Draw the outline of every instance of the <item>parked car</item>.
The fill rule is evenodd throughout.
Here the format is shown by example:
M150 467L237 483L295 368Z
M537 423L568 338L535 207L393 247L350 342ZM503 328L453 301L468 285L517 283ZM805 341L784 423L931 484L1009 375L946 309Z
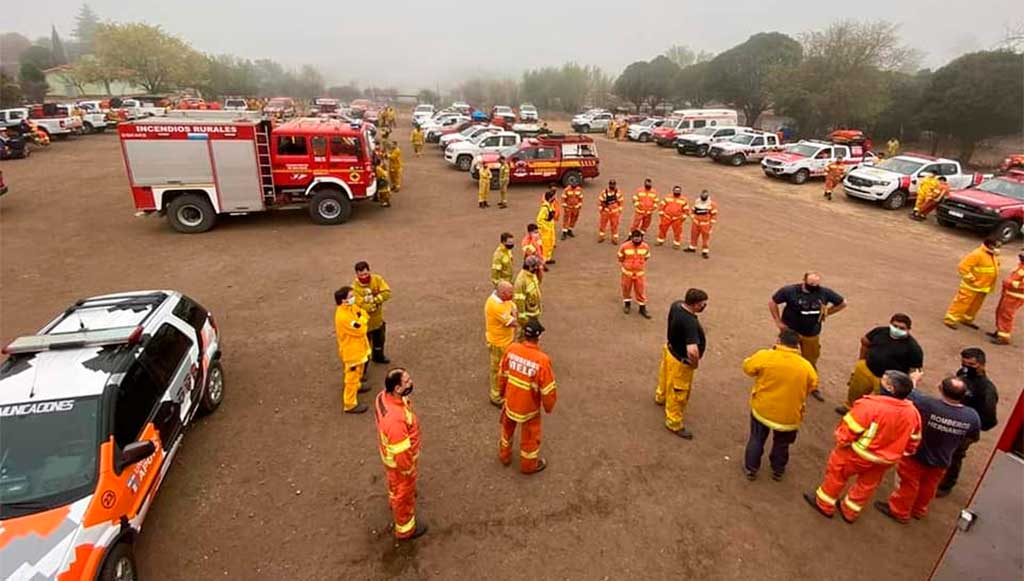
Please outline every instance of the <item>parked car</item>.
M463 141L470 141L485 133L496 133L502 131L501 127L483 124L471 124L459 131L453 132L446 135L442 135L439 140L439 143L442 155L447 147L452 144Z
M455 131L459 131L472 122L471 117L457 113L451 113L442 115L427 122L423 128L426 143L438 143L445 129L451 129L448 133Z
M170 290L133 292L93 297L75 302L35 334L17 338L2 350L9 357L0 367L0 532L0 571L6 579L134 580L139 578L132 548L187 430L199 416L216 411L224 397L224 384L219 331L210 312L188 297Z
M981 174L964 174L958 161L919 154L908 153L883 160L871 167L859 168L849 172L843 181L844 191L847 196L879 202L885 209L894 210L901 208L910 200L916 197L921 174L926 172L945 177L949 188L955 191L979 184L987 177Z
M237 97L227 97L224 101L223 109L227 111L244 111L248 110L248 103L245 98Z
M296 116L297 112L296 106L294 100L289 97L276 97L269 100L262 111L269 116L275 116L287 119Z
M1004 243L1008 243L1024 232L1024 170L1012 170L1004 175L990 178L968 189L953 192L940 203L937 212L938 224L948 227L962 226L997 237Z
M108 124L106 113L96 109L85 107L79 104L65 104L66 109L74 112L81 118L82 124L82 129L84 133L104 133Z
M525 140L518 148L511 152L505 154L510 165L510 183L547 183L558 182L565 186L572 184L581 185L585 179L599 177L599 159L596 145L591 137L582 135L549 134ZM480 164L493 168L497 167L499 152L485 152L475 157L470 173L473 180L478 180Z
M716 126L718 127L704 127L679 137L676 142L677 152L681 155L694 154L700 157L706 157L712 145L728 140L738 134L748 134L754 130L748 127Z
M414 108L412 115L412 123L419 125L428 120L432 117L435 111L434 105L430 104L419 104Z
M667 120L661 117L648 117L636 123L630 124L627 129L627 136L629 140L643 143L647 143L653 139L653 131L657 128L662 126Z
M738 126L738 115L735 110L723 109L684 109L673 111L666 122L653 132L654 141L661 146L674 146L677 139L683 135L704 127L731 126Z
M727 141L720 142L711 146L708 155L712 160L734 166L740 166L750 161L760 162L767 154L782 151L782 147L777 134L769 132L752 131L736 135Z
M516 122L516 114L510 106L503 106L499 105L492 108L490 115L490 120L492 124L507 128Z
M485 152L510 153L522 142L521 135L507 130L494 133L485 133L478 136L473 140L454 143L445 149L444 157L447 163L462 171L470 171L473 160L478 154Z
M534 121L533 122L539 121L539 113L537 109L534 105L528 103L520 104L519 111L519 120L526 122Z
M786 178L795 184L802 184L812 177L824 177L827 168L834 160L838 160L850 169L861 164L872 164L878 157L858 145L841 145L825 141L811 140L803 140L785 147L782 151L765 155L761 163L765 176Z
M597 112L587 113L573 117L571 124L573 130L580 133L602 132L607 131L608 126L614 117L612 113L607 111L602 110Z

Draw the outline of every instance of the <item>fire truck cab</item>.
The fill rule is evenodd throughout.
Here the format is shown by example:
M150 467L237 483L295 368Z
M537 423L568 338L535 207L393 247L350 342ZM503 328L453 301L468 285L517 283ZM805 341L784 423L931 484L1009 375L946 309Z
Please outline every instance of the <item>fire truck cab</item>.
M313 221L319 224L341 224L351 216L353 202L374 197L377 190L373 167L373 137L367 126L360 122L348 123L326 118L300 118L275 126L255 114L239 116L239 112L195 112L203 115L141 120L121 124L118 128L125 164L136 207L140 214L163 214L175 230L185 233L201 233L213 228L219 214L243 214L270 210L307 208Z

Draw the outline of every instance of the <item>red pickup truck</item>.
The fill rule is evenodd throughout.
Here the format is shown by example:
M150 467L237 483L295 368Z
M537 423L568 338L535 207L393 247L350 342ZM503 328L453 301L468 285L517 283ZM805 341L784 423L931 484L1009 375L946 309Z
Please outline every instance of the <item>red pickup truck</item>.
M549 134L524 140L518 149L507 155L507 160L511 166L510 183L546 183L559 182L564 185L575 184L582 184L585 178L595 178L599 176L599 159L595 143L589 136L581 135ZM481 162L492 168L497 167L498 153L487 152L479 155L474 161L470 172L474 182L479 176L478 167ZM492 180L497 180L496 171Z
M948 227L964 226L975 230L993 234L1006 244L1021 234L1024 221L1024 170L1011 170L1007 174L991 178L971 188L950 193L940 204L937 210L937 219L939 224Z

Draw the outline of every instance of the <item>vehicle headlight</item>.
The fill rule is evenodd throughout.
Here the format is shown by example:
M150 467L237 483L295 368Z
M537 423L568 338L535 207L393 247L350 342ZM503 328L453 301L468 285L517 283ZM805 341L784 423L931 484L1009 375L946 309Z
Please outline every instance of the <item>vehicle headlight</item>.
M981 208L983 212L989 214L994 214L992 215L998 214L998 210L994 208L988 206L984 206Z

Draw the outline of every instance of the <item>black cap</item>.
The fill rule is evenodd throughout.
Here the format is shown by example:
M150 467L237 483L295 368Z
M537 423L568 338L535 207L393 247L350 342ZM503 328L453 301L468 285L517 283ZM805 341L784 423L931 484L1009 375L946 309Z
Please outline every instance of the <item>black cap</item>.
M537 318L529 318L523 327L524 336L531 338L537 338L546 330Z

